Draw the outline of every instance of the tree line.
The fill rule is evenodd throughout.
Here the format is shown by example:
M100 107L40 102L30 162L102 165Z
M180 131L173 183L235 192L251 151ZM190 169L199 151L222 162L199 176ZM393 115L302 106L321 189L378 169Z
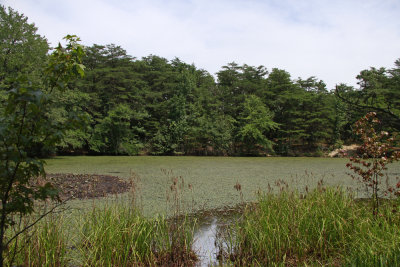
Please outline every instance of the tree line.
M352 130L353 123L369 111L375 111L382 122L382 128L397 132L400 128L400 60L396 61L393 69L375 68L361 71L358 77L358 88L341 83L330 91L324 82L314 77L293 79L287 71L276 68L268 69L264 66L240 65L234 62L222 67L214 76L192 64L188 64L177 58L170 60L154 55L138 59L128 54L126 50L116 44L94 45L86 47L82 62L85 67L85 77L67 83L62 91L48 92L52 98L52 107L47 116L60 125L70 120L70 114L76 114L84 126L68 129L62 141L58 142L56 150L46 150L38 142L35 153L45 155L59 153L127 155L147 154L160 155L276 155L294 156L299 155L321 155L324 151L355 140ZM0 9L0 79L1 91L0 100L5 98L8 79L23 74L39 81L44 74L37 71L48 62L49 45L44 37L39 35L35 26L27 21L26 17L3 5Z

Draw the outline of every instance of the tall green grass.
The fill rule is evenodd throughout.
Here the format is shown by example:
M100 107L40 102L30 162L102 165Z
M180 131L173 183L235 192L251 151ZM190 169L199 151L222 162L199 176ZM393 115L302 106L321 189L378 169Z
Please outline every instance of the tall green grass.
M193 266L197 259L192 247L195 226L194 221L184 216L168 219L162 217L152 218L146 218L127 202L114 201L102 206L96 206L89 210L74 215L67 219L63 216L50 215L22 234L10 245L6 258L6 266L58 266L110 266Z
M320 187L304 195L296 192L283 191L278 194L267 193L259 196L259 202L244 210L243 217L230 227L230 235L219 236L226 265L239 266L400 266L400 206L398 200L385 200L378 218L374 218L366 202L355 200L345 191L337 188L324 188ZM6 264L14 259L12 266L81 266L194 266L197 258L192 249L194 234L194 222L181 214L168 219L162 217L150 218L142 216L131 202L115 200L103 205L96 205L89 209L69 217L52 214L20 236L18 243L10 244Z
M111 206L103 209L95 208L90 212L80 218L82 227L81 232L82 239L81 244L82 254L84 258L85 265L92 266L124 266L133 265L142 262L148 262L152 260L154 256L154 252L153 243L156 225L154 222L143 219L136 211L125 206Z
M68 238L64 230L62 222L63 217L57 217L53 214L44 219L26 231L17 239L9 245L9 249L5 258L5 266L20 266L33 267L37 266L52 267L67 266L69 261L67 257L67 242Z
M184 265L188 266L193 265L196 259L195 255L192 251L191 247L193 240L193 226L188 220L184 218L178 221L170 221L163 218L149 219L142 216L133 208L126 204L119 203L108 205L102 208L95 208L90 212L86 213L81 219L81 251L84 258L83 262L85 266L129 266L152 265L166 266L168 265L179 266Z
M377 220L373 219L370 211L366 205L357 202L342 190L330 188L326 189L318 188L304 196L295 192L282 192L278 194L265 194L260 197L259 203L255 208L249 209L244 213L242 220L235 225L234 238L227 239L227 248L233 249L229 252L230 260L236 265L250 265L261 266L284 265L320 265L381 266L400 266L400 246L399 215L393 211L393 202L388 202L382 215Z

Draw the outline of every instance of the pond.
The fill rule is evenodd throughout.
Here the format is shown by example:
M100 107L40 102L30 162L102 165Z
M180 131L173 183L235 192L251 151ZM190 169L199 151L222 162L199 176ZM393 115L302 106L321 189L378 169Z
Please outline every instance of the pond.
M143 212L146 216L153 216L157 214L168 214L176 203L171 203L175 196L179 199L181 209L185 209L191 211L212 209L235 205L244 201L256 201L258 192L265 192L269 190L276 190L281 186L287 185L291 189L302 190L314 188L320 180L326 185L339 186L356 191L361 197L364 191L348 174L349 170L345 166L349 159L333 158L312 158L298 157L294 158L280 157L261 157L257 158L243 157L161 157L139 156L135 157L121 156L73 156L48 159L46 169L48 173L103 174L108 174L128 180L132 178L137 179L136 197ZM400 162L390 165L389 173L391 177L400 176ZM171 186L177 178L181 184L179 190L171 191ZM76 206L92 205L93 201L76 201ZM240 185L240 192L234 188L236 184Z

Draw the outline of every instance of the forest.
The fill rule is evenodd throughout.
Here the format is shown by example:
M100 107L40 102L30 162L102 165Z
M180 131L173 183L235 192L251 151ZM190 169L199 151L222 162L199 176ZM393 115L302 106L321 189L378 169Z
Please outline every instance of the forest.
M359 86L355 87L338 82L335 88L328 88L324 82L315 77L293 78L287 70L262 66L240 65L234 62L228 63L214 75L204 70L175 58L171 60L155 55L139 58L129 55L125 49L115 44L95 44L85 47L82 63L85 67L85 76L68 83L62 91L49 91L53 104L47 115L54 123L65 124L72 114L81 121L79 128L72 127L66 131L63 140L59 142L56 148L49 151L38 142L35 147L35 154L45 155L66 154L120 155L243 155L321 156L325 152L356 140L352 130L353 123L369 111L375 111L382 122L381 127L391 132L398 132L400 128L400 59L396 60L393 68L372 67L361 71L357 77ZM4 101L6 93L12 86L13 81L22 75L39 86L45 74L41 71L49 59L51 48L46 38L37 33L37 28L23 15L12 9L0 6L0 101Z

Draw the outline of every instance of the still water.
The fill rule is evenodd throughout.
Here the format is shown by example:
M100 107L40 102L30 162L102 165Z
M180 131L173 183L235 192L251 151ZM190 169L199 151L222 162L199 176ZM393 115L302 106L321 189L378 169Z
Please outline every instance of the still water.
M238 219L239 221L241 213L240 210L232 210L228 212L218 212L210 214L203 216L199 216L200 218L197 222L198 224L194 236L193 250L195 251L199 258L196 266L200 267L215 266L222 262L218 256L220 253L221 246L226 252L226 244L221 242L221 237L228 234L227 229L231 226L235 224Z

